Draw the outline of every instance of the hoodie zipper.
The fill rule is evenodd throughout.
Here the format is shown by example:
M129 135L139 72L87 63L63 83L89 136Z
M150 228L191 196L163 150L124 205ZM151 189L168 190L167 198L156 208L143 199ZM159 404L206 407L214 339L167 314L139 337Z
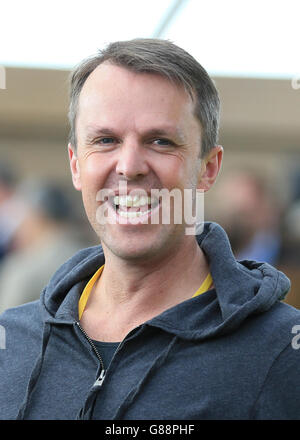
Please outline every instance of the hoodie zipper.
M97 357L100 363L101 367L101 371L99 376L96 380L93 385L94 393L96 392L97 388L101 387L106 376L106 372L103 361L95 345L91 339L81 326L79 321L74 321L80 330L91 346ZM85 419L87 413L91 404L92 399L95 399L91 393L90 397L91 401L87 400L84 406L80 411L78 415L77 419L81 420ZM140 328L143 326L139 326L134 329L121 341L116 350L113 356L114 359L116 354L120 349L126 339L135 332L142 329ZM112 359L110 363L114 360Z
M101 371L99 376L96 380L94 384L94 386L101 386L105 378L106 372L103 361L95 345L91 339L82 327L81 328L80 322L76 321L76 324L91 346L97 357L100 363L101 367ZM125 340L129 336L138 330L140 330L141 326L139 326L134 329L130 331L123 341L121 341L116 350L113 357L114 358L116 354Z
M76 321L76 323L78 327L87 340L91 346L97 357L100 363L101 369L100 375L96 380L94 384L94 386L101 386L105 378L106 371L104 365L103 361L100 354L97 349L95 345L91 339L87 334L78 321Z

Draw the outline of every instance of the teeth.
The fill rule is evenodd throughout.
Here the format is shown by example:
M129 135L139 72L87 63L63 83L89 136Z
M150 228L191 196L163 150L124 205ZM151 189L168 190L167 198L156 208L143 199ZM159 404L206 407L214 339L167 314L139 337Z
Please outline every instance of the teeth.
M145 215L151 212L151 210L147 210L149 211L135 211L137 212L129 211L119 211L119 215L122 217L129 218L136 218L142 216L140 215Z
M137 196L137 195L133 197L129 195L127 196L115 196L113 201L115 205L118 205L126 207L139 207L151 204L151 200L153 202L149 196Z
M144 196L140 197L138 196L134 196L133 201L133 205L134 207L138 207L150 204L151 202L151 198L149 197Z

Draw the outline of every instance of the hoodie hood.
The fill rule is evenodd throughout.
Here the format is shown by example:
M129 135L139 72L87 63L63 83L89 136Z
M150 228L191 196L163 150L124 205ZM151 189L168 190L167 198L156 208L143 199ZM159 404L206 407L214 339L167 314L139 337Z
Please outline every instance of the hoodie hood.
M290 282L284 274L268 264L245 260L237 261L234 256L227 236L224 230L217 223L205 222L202 234L196 237L198 243L207 257L215 288L198 296L185 301L169 309L147 322L146 324L159 327L181 338L190 340L207 338L233 331L241 325L243 321L252 315L265 312L277 301L282 300L288 292L290 287ZM63 265L54 275L45 289L41 297L44 320L49 323L70 323L78 320L78 302L83 289L86 283L100 266L105 262L102 246L95 246L80 251Z
M207 419L207 401L203 396L214 400L210 410L215 417L225 407L231 418L234 413L230 408L234 406L237 415L249 415L249 405L253 404L272 363L290 341L290 325L299 318L285 305L276 303L284 298L291 285L286 276L268 264L249 261L236 261L226 234L220 226L214 223L205 223L203 233L196 238L208 260L214 284L213 289L175 305L132 331L120 344L109 365L102 386L104 368L95 353L95 346L78 324L78 301L88 280L105 261L101 245L82 250L64 264L54 275L42 293L40 303L36 302L13 309L4 314L1 321L13 343L3 359L6 363L2 370L7 389L19 395L10 401L5 397L2 401L4 414L17 419L80 418L112 419L160 417L167 410L172 419L200 417L200 413ZM163 394L162 407L157 408L153 403L159 394ZM171 389L180 394L181 407L175 399ZM231 406L220 404L230 394ZM261 341L259 337L265 330L265 326L270 329ZM240 396L243 392L246 397L244 404L240 405ZM223 368L215 375L214 370L220 363ZM284 329L278 338L278 324ZM262 314L272 308L264 320ZM193 375L185 374L193 369ZM27 337L24 347L24 333ZM238 394L231 396L236 389ZM241 350L246 345L247 351Z

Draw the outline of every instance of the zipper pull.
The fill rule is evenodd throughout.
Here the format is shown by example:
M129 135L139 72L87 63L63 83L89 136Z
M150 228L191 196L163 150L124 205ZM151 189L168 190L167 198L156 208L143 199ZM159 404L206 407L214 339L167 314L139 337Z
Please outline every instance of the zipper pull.
M102 370L99 377L97 379L93 385L93 387L98 387L102 386L102 384L105 378L106 371L103 368Z

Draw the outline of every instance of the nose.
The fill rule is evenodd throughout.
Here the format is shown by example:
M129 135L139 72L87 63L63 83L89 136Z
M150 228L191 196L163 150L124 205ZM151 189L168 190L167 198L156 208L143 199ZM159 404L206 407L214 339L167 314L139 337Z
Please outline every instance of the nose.
M129 180L133 180L145 176L149 171L149 167L145 156L146 153L141 145L134 141L129 141L123 143L118 153L119 154L116 167L116 173L121 176L122 176Z

